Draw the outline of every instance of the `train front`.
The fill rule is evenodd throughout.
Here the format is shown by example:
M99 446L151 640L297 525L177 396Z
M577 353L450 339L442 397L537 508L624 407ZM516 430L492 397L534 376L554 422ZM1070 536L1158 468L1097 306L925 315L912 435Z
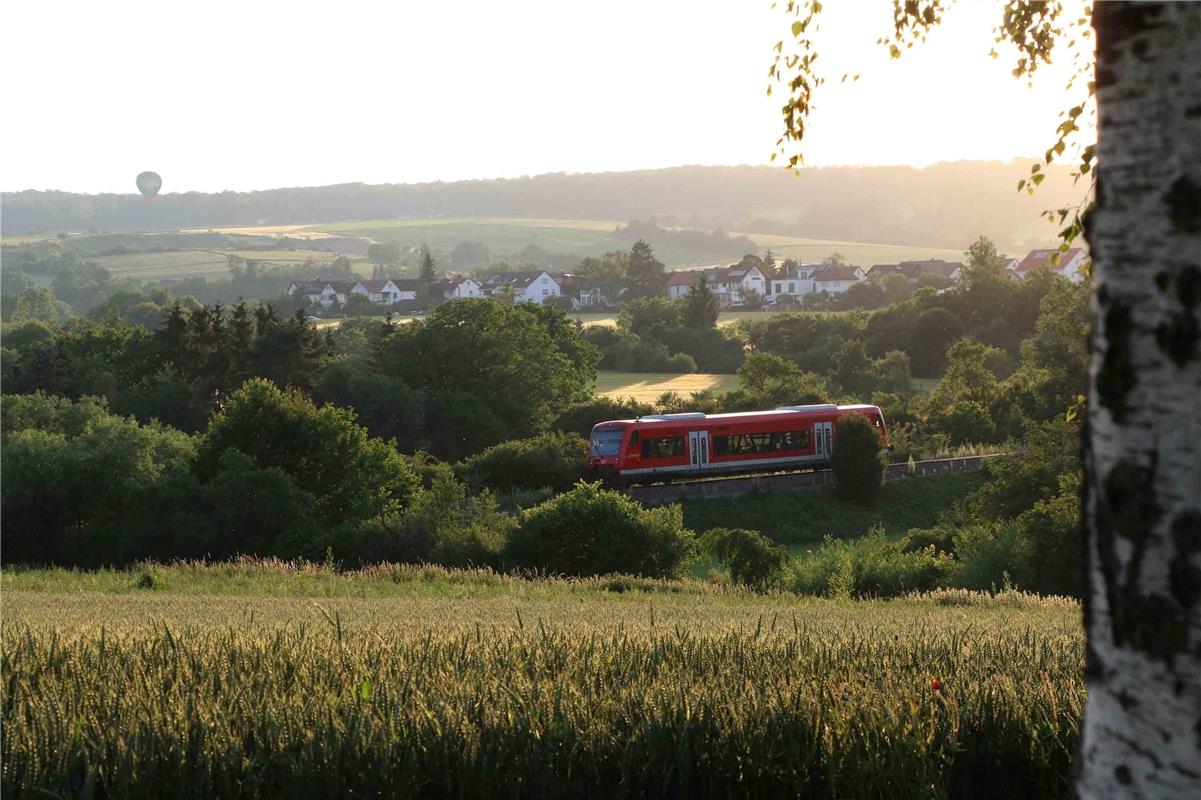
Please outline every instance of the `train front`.
M607 483L615 483L621 466L623 445L629 426L629 422L617 421L601 422L594 426L589 443L588 472L591 480L601 479Z

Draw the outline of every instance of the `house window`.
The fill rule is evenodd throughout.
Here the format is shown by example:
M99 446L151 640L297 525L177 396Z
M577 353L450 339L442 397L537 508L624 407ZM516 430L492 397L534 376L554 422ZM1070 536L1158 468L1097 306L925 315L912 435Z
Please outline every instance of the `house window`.
M542 277L541 279L541 283L545 284L548 283L549 279L546 277Z
M542 294L545 298L549 293L549 289L545 288L542 289Z
M795 293L795 283L789 283L788 293Z

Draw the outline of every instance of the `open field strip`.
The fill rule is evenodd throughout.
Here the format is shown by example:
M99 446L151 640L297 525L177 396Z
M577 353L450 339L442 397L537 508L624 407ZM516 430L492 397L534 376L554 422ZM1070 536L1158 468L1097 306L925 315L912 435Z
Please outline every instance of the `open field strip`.
M945 248L831 240L758 233L734 233L731 235L747 235L762 248L770 248L777 257L798 259L805 263L816 263L836 252L841 253L847 262L867 268L874 264L893 263L908 260L941 259L954 262L962 262L964 258L963 250Z
M295 225L276 225L183 229L178 232L185 234L206 233L218 233L236 235L273 236L303 239L314 239L329 238L330 234L323 231L314 230L311 225L305 224Z
M737 375L698 373L637 373L599 370L595 390L595 394L616 399L632 398L644 402L651 402L665 392L674 391L686 398L690 393L708 390L719 392L729 391L738 388L738 379Z
M96 257L88 259L110 270L114 275L147 280L171 278L181 279L195 277L218 278L228 277L228 256L235 256L268 264L299 264L311 260L321 263L328 263L335 258L335 254L314 250L218 250L196 249L175 251L136 253Z
M914 797L1067 796L1083 701L1083 642L1078 604L1011 593L993 597L954 591L892 602L854 602L751 595L694 581L658 582L611 578L577 581L535 581L417 567L382 567L353 576L307 566L136 567L131 573L5 573L1 671L6 691L2 738L3 796L159 797L166 785L175 797L512 797L727 796L751 785L760 796Z

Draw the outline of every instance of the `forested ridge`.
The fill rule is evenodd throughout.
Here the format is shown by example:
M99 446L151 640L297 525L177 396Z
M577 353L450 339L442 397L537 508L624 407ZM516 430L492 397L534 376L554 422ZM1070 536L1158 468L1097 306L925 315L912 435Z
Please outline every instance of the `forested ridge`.
M353 184L220 193L173 193L169 175L165 176L164 193L151 202L133 193L89 195L55 191L8 192L2 196L5 234L83 230L145 230L264 224L293 224L404 217L516 216L623 220L655 217L690 227L730 229L844 240L958 248L983 232L1003 250L1017 250L1032 239L1045 239L1052 231L1039 217L1040 210L1078 203L1080 192L1065 169L1050 168L1036 198L1016 191L1017 180L1029 175L1029 161L1011 163L972 161L939 163L921 169L905 166L804 168L797 174L765 166L686 166L644 171L579 174L558 173L510 179L382 185Z

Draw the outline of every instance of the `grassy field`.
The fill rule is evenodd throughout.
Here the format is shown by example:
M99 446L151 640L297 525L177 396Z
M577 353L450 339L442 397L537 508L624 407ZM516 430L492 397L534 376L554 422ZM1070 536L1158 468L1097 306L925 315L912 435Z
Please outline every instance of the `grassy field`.
M962 262L965 256L962 250L873 243L827 240L769 234L747 233L760 247L769 248L779 257L797 259L805 263L817 263L835 252L841 253L847 262L867 268L875 264L889 264L909 260L942 259L953 262Z
M1066 797L1083 701L1083 641L1077 604L1010 593L993 597L952 592L890 602L831 601L748 594L692 581L662 583L624 579L540 581L412 567L382 567L358 576L260 563L237 566L140 567L129 573L5 572L1 670L5 688L2 746L3 796L159 797L167 785L176 797L730 797Z
M228 257L232 255L275 265L303 263L310 260L320 263L329 263L336 256L327 252L312 250L242 250L238 251L198 250L154 252L94 257L90 260L110 270L114 275L143 280L177 279L200 277L212 279L229 277Z
M823 491L780 491L729 499L721 498L684 501L683 506L686 526L698 532L717 527L755 529L778 542L793 545L796 552L819 543L827 533L843 540L863 537L873 526L882 525L888 536L895 538L904 535L909 529L931 527L950 506L981 486L985 478L981 472L959 472L885 482L876 506L866 508L836 498Z
M644 402L652 402L665 392L674 391L686 398L691 393L708 389L718 392L730 391L738 387L737 375L700 373L636 373L609 371L598 371L595 394L617 399L632 398Z

